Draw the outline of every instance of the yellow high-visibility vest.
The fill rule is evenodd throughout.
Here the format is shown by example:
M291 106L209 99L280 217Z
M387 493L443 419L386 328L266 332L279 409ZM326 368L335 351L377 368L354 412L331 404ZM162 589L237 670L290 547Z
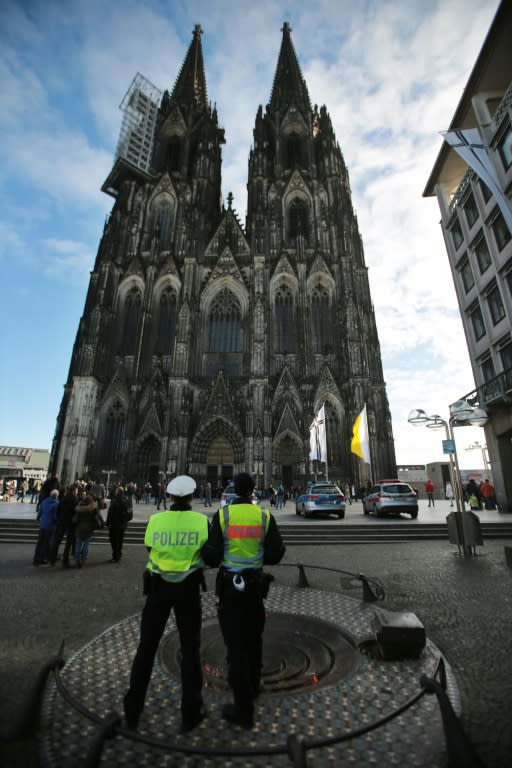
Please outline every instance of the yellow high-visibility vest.
M145 568L158 574L165 580L175 582L180 582L204 565L200 551L208 536L208 518L201 513L189 510L183 511L172 510L155 514L150 517L145 534L144 543L150 549L149 560Z
M270 518L269 510L263 510L258 506L250 504L235 504L226 506L219 512L221 529L224 536L224 554L222 564L227 570L237 572L247 569L261 569L263 565L265 535L268 529Z

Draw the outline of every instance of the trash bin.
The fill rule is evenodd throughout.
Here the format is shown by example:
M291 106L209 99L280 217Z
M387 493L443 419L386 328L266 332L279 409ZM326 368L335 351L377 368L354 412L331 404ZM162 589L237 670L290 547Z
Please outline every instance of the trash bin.
M462 554L476 554L476 546L483 546L483 539L479 517L473 512L463 511L453 511L446 518L450 543L456 544Z

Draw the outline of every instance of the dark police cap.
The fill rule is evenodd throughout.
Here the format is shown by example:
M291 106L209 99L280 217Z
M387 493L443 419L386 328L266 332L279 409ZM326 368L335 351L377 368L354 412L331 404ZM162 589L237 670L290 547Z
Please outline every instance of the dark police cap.
M239 474L234 478L234 482L235 492L240 496L249 496L253 491L255 486L255 482L249 473L245 472Z

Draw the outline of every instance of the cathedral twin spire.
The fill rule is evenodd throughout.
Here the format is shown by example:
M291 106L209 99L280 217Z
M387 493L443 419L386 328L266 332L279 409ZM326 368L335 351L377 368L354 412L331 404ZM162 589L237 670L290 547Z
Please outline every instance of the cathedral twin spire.
M207 91L201 40L202 30L200 25L196 23L193 33L193 39L189 48L180 72L175 83L170 100L171 107L175 105L192 105L207 108L208 104L207 99Z
M305 114L311 112L311 105L306 84L302 74L291 38L291 26L285 21L282 28L283 36L271 94L270 107L273 112L278 108L282 111L293 103L298 108ZM207 107L207 91L201 40L203 32L200 25L196 24L193 33L193 38L170 97L170 105L190 105Z

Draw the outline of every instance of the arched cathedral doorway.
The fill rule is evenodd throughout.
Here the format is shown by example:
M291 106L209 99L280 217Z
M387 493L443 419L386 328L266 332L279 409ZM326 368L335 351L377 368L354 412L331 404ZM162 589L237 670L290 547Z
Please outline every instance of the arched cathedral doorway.
M286 432L281 438L278 437L274 439L273 450L272 473L273 475L272 480L274 484L282 482L285 489L300 486L304 483L305 464L304 455L304 447L299 437Z
M227 438L223 436L218 436L210 443L207 453L207 462L206 480L211 483L212 489L224 488L233 477L234 461L233 447Z

